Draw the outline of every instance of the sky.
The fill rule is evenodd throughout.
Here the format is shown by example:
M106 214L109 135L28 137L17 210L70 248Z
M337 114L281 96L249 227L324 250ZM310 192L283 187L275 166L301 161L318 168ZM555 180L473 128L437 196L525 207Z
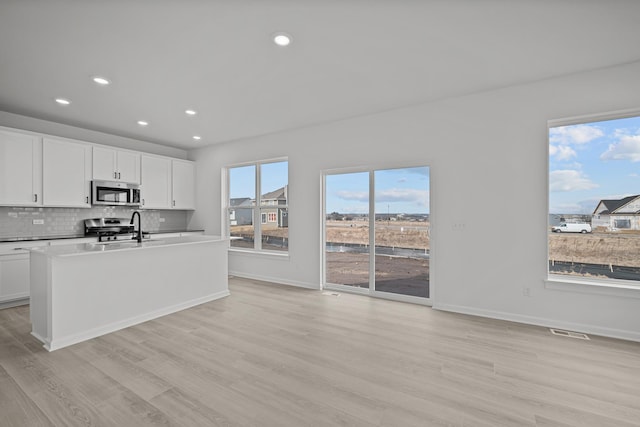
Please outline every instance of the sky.
M380 170L374 172L375 192L375 213L388 213L429 214L429 167L417 167L415 168L407 168ZM345 174L326 175L326 213L338 212L343 214L348 213L368 213L369 195L369 172L358 172Z
M601 199L617 199L632 195L640 195L640 117L627 118L550 128L549 135L549 214L592 214Z
M376 213L388 213L429 214L429 167L424 167L404 168L380 170L375 171L375 185ZM353 213L368 213L368 207L369 183L368 172L359 172L355 173L326 175L326 212ZM230 198L255 198L255 183L256 165L229 168L229 190ZM288 162L282 162L266 163L261 165L261 194L271 192L288 184Z
M253 199L255 198L255 180L256 166L252 165L239 167L229 168L229 186L230 198L238 198L247 197ZM288 161L265 163L261 165L261 194L265 194L283 187L288 184Z

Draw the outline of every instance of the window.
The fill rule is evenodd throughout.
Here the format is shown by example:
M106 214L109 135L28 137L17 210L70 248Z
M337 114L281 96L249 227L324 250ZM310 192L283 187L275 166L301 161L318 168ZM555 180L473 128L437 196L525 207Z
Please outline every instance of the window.
M640 286L640 116L568 124L549 127L549 231L548 235L549 275L561 275L568 278L581 278L589 281L608 282L619 280L633 281Z
M227 227L231 241L231 247L257 250L262 251L288 251L288 161L269 161L227 168L228 185L227 194Z

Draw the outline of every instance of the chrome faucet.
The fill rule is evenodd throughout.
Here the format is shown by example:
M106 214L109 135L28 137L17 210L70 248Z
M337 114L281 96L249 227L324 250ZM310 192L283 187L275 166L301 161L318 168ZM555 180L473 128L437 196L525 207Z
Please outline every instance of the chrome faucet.
M143 235L141 225L141 219L140 212L138 211L134 211L131 218L130 223L130 225L134 225L134 219L137 213L138 219L138 231L136 239L138 243L142 243L142 237Z

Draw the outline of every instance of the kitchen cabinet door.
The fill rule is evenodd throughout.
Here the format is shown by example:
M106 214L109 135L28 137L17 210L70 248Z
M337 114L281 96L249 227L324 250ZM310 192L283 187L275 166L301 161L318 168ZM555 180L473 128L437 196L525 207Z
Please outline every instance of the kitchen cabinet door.
M130 183L140 184L140 155L139 153L103 147L94 146L93 151L93 179L109 181L120 181Z
M96 180L115 181L117 178L116 164L117 158L116 151L117 150L103 147L93 146L93 158L92 162L93 170L92 178Z
M88 144L48 138L44 138L43 143L43 204L47 206L68 207L78 207L87 208L91 207L90 200L90 189L92 158L92 147Z
M141 196L142 208L151 209L170 209L172 205L171 191L172 169L171 159L162 157L142 155L141 160Z
M195 163L190 161L172 160L172 208L188 210L195 209Z
M141 157L140 153L125 151L116 151L116 161L118 177L118 180L123 182L139 184L141 183Z
M30 276L30 267L29 252L10 254L0 254L0 303L29 298Z
M41 192L42 188L42 142L39 136L4 130L0 130L0 205L9 206L42 206Z

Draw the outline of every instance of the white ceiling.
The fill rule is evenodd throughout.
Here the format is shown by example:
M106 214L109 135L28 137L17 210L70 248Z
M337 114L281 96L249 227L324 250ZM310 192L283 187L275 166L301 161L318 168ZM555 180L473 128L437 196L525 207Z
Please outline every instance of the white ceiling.
M201 0L0 0L0 110L186 149L412 105L436 99L512 85L570 73L640 60L640 0ZM279 30L293 35L293 43L285 48L274 45L270 37ZM114 82L108 87L99 87L90 80L95 75L105 76ZM55 97L67 97L73 103L63 108L54 102ZM200 114L188 118L183 112L192 107ZM151 124L144 129L135 123L143 118ZM191 138L195 134L203 136L199 143Z

